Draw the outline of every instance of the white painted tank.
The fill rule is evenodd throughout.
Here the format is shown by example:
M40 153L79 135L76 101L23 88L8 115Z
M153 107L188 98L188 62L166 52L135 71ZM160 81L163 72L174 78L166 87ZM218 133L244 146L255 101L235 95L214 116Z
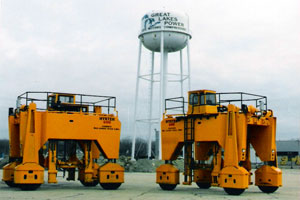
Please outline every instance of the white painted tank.
M152 11L144 15L141 21L141 33L139 34L139 38L142 42L145 47L150 50L156 52L160 52L161 37L161 33L163 30L164 38L164 52L174 52L178 51L182 49L186 46L188 41L191 37L189 29L189 20L188 16L184 13L179 12L175 11L157 10L158 11Z

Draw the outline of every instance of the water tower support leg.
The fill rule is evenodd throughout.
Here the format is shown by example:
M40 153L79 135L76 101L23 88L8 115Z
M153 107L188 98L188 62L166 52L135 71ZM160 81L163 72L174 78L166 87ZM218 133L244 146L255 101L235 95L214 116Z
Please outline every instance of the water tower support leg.
M188 39L187 46L187 58L188 72L188 91L192 90L191 89L191 85L190 74L191 74L190 67L190 54L189 45L189 41Z
M182 54L182 50L180 50L180 77L181 91L181 95L183 98L183 61Z
M162 30L161 32L161 41L160 52L161 56L160 65L160 97L159 108L160 120L161 122L163 118L164 108L164 88L163 90L164 82L164 34ZM161 150L161 142L159 144L159 159L163 158L162 157ZM161 138L161 133L160 136ZM161 141L161 139L159 140Z
M139 86L140 73L141 57L142 43L140 40L139 45L138 62L137 76L136 83L135 101L134 114L134 130L132 144L131 160L135 160L134 156L135 154L135 146L136 136L137 126L136 122L137 116L138 98Z
M152 130L151 132L152 124L151 120L152 118L152 108L153 102L152 104L153 98L153 92L154 76L153 78L154 72L154 52L151 52L151 74L150 91L150 97L149 102L150 100L149 109L149 113L148 120L149 118L148 131L148 160L151 156L151 150L152 134Z

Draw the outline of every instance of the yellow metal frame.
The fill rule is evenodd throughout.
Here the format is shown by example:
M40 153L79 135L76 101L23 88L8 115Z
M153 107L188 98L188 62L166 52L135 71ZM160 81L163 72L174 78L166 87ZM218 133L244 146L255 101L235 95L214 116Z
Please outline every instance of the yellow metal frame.
M177 158L183 147L185 147L185 155L193 155L191 162L185 157L185 170L184 174L187 178L182 184L190 184L195 181L201 188L201 183L207 183L208 187L213 186L223 187L230 194L241 194L251 183L250 143L259 157L266 164L255 171L256 178L254 183L264 192L272 192L282 185L281 171L278 167L277 162L276 145L275 141L276 133L276 118L271 110L261 113L257 113L257 109L253 106L248 106L248 110L246 111L232 104L225 106L221 106L227 110L219 113L218 108L221 105L202 105L198 102L196 105L188 104L188 110L186 115L166 115L161 122L161 131L162 159L169 163ZM189 99L192 94L199 94L215 93L215 91L209 90L189 91ZM163 170L159 167L156 175L163 173L168 173L170 166ZM167 184L178 184L174 181Z
M64 168L74 173L68 178L74 180L75 167L79 169L79 179L84 185L88 186L92 183L123 183L124 181L124 168L114 162L119 156L119 149L121 125L117 115L111 114L103 114L100 106L95 106L94 113L47 110L43 111L37 110L36 104L32 102L27 106L20 106L20 110L9 116L10 157L12 162L5 166L3 170L3 180L9 185L10 183L21 187L21 189L36 189L39 185L44 183L44 168L48 168L48 183L57 183L56 177L57 175L57 168ZM66 161L57 160L57 141L65 141L68 140L78 141L84 154L82 161L74 155ZM106 180L100 178L103 170L107 173L111 173L118 172L118 177L115 181L114 179ZM100 153L108 160L107 167L100 167L94 160L99 158ZM48 155L45 159L39 152L48 141ZM58 94L53 94L57 100ZM68 94L74 97L75 104L75 95Z

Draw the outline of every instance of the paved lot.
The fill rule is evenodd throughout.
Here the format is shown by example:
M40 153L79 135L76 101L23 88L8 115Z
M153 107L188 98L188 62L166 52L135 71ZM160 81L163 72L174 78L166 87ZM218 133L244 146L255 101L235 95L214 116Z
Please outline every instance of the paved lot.
M273 194L263 194L256 186L251 186L240 196L230 196L225 193L222 188L215 188L213 187L207 190L200 189L194 184L191 186L186 186L180 185L173 191L162 191L156 183L155 185L155 173L125 173L125 182L118 190L112 191L103 190L99 185L91 188L87 188L82 186L79 181L74 182L74 181L69 182L64 180L62 177L58 177L59 184L44 184L36 191L22 191L17 188L9 188L4 182L0 181L0 199L78 199L82 200L93 199L157 199L171 200L196 199L300 199L300 169L283 169L283 187ZM0 170L0 178L2 178L2 170Z

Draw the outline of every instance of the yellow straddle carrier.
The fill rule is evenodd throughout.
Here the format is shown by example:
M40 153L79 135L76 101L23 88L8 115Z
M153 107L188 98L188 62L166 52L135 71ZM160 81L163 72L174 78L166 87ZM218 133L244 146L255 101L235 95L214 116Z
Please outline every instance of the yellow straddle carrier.
M207 189L213 186L222 187L229 195L239 195L252 184L251 179L250 146L251 144L258 156L265 164L255 171L255 184L262 192L269 193L275 192L282 184L282 171L278 168L275 138L276 134L276 118L273 114L273 111L267 108L267 97L253 94L239 92L225 93L217 93L211 90L198 90L188 92L188 102L185 102L183 97L174 98L166 100L166 112L161 123L161 130L162 158L166 163L157 168L156 173L156 181L163 190L173 190L179 182L179 171L172 163L181 153L184 147L184 180L183 184L189 185L194 181L200 188ZM179 113L175 111L179 108L183 109ZM174 103L180 103L180 106L174 106ZM167 107L171 104L174 107ZM174 114L169 114L172 110Z
M78 170L78 180L85 186L95 186L99 183L105 189L117 189L124 181L124 168L115 162L119 155L119 149L121 125L116 109L116 98L108 96L74 94L51 92L27 92L17 97L17 109L9 108L9 118L10 163L3 168L3 180L9 187L19 187L23 190L34 190L44 183L44 170L48 168L48 183L57 183L57 175L58 169L68 173L67 180L75 180L76 167ZM106 163L100 166L96 162L101 153L106 160Z

